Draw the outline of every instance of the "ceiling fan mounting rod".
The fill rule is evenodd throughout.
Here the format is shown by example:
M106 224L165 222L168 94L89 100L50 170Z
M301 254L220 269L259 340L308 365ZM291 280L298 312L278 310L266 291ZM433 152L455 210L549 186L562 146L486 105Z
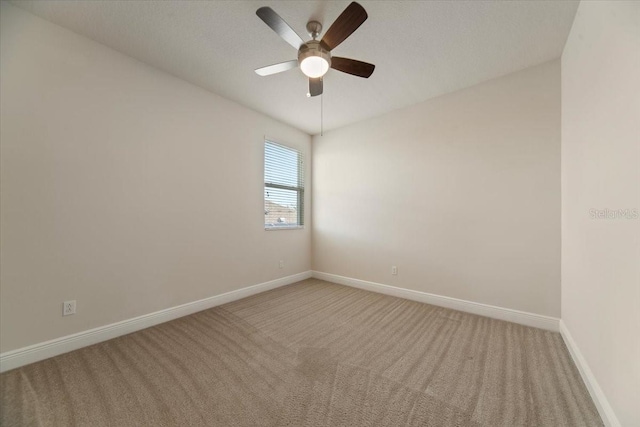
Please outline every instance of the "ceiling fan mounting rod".
M314 20L307 22L306 27L307 31L314 41L315 41L320 34L322 30L322 26L320 22Z

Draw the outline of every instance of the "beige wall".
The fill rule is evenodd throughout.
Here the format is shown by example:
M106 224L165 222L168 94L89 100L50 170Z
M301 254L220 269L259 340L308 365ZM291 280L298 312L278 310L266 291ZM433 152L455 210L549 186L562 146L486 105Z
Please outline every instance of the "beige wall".
M582 1L562 56L562 319L623 426L640 425L640 293L640 218L630 219L593 219L590 210L640 209L640 2L604 2Z
M560 316L560 64L557 60L328 133L313 140L313 270L555 317ZM398 276L391 276L391 265L398 266Z
M264 231L263 188L263 134L311 155L309 136L40 19L2 2L0 46L1 80L1 240L0 315L1 351L3 352L310 269L310 220L304 230ZM62 318L62 301L76 298L78 314ZM278 260L285 260L285 268L278 269Z

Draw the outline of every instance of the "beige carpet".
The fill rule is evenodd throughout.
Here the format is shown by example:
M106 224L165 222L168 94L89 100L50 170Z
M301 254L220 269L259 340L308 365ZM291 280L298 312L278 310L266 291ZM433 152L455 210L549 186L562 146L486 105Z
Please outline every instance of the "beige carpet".
M72 426L411 426L596 426L603 425L559 334L400 299L311 279L264 293L5 373L1 375L0 420L1 426Z

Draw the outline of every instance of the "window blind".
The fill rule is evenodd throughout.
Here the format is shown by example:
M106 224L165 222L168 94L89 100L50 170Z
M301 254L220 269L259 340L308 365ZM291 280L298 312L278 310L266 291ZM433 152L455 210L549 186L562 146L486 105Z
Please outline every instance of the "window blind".
M304 173L302 152L270 141L265 141L265 160L264 193L265 229L295 228L303 226L304 220Z

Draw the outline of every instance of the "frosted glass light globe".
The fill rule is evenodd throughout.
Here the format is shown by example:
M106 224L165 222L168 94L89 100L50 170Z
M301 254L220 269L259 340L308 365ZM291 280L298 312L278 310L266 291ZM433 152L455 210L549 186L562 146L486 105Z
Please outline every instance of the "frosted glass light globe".
M318 78L323 76L327 72L329 68L329 64L327 60L319 56L309 56L304 58L300 64L300 68L305 75L311 78Z

